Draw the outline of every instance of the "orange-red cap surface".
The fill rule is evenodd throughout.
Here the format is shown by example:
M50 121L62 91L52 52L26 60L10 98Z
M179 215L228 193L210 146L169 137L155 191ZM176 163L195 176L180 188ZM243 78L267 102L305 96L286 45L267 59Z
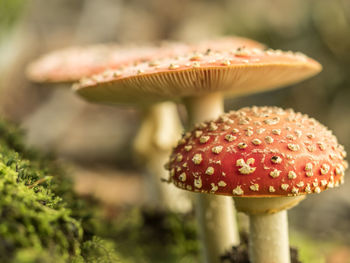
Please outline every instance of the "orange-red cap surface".
M186 133L173 152L168 166L170 173L170 179L176 186L190 191L205 192L223 195L247 197L261 196L283 196L302 195L312 193L318 193L326 189L335 187L342 183L347 164L344 160L346 153L331 131L314 119L300 113L275 107L254 107L246 108L223 115L215 121L203 123L191 132Z
M104 45L96 45L84 47L72 47L60 50L54 51L43 56L29 65L26 72L28 78L33 81L44 83L54 83L73 82L85 77L105 71L107 69L116 69L134 62L138 62L151 59L153 54L155 54L157 49L152 47L131 47L127 48L116 45Z
M117 69L129 64L138 63L147 60L154 60L159 59L165 56L175 56L190 52L203 52L209 49L231 50L238 47L255 48L264 49L263 45L255 41L249 39L238 37L227 37L216 39L203 41L196 43L191 43L187 44L178 42L168 42L164 43L160 46L121 46L113 44L101 44L89 46L72 47L51 52L43 56L29 65L27 71L27 77L33 81L42 83L46 82L51 83L73 82L85 77L100 73L108 69Z
M83 80L75 86L76 93L90 101L110 104L135 102L140 103L147 101L175 100L183 97L204 95L213 92L222 92L226 94L246 94L275 88L300 81L318 73L322 69L320 64L300 53L255 49L236 48L230 51L224 50L210 50L200 53L190 53L183 56L171 57L160 60L141 63L135 66L126 67L122 70L105 72Z

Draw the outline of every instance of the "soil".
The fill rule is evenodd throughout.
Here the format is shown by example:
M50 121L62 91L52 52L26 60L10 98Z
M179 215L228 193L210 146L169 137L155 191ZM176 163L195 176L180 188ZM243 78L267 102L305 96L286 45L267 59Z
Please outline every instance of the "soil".
M237 246L233 246L231 250L221 256L221 262L224 263L250 263L248 253L248 238L247 234L243 234L242 237L242 241L241 245ZM303 263L297 258L299 258L298 251L296 248L292 247L290 248L291 258L291 263Z

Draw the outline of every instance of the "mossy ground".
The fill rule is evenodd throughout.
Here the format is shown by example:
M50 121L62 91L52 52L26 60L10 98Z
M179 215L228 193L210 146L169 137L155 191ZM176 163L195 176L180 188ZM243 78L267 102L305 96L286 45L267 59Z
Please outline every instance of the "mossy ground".
M77 197L74 192L72 183L65 174L63 168L56 163L52 158L44 156L26 147L23 142L21 132L14 126L4 121L0 121L0 244L0 262L14 262L18 263L43 262L116 262L119 257L114 250L114 244L94 236L97 229L92 219L94 210L89 208L89 204Z

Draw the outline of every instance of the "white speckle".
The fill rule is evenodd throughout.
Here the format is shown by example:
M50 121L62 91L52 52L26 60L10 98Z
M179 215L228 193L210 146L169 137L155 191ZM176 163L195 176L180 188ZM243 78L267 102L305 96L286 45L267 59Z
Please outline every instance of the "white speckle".
M335 160L336 158L336 154L332 153L329 155L332 160Z
M214 173L214 168L212 167L208 167L205 172L205 174L209 175L213 175Z
M337 168L336 166L335 171L336 175L344 175L344 167L341 165L337 165Z
M326 145L324 143L320 142L318 142L317 145L318 145L320 150L323 151L326 149Z
M269 175L273 178L276 178L280 176L281 171L276 169L272 170L274 171L271 171Z
M278 164L282 163L282 158L279 156L274 156L271 158L271 162L277 164Z
M192 146L190 145L188 145L184 147L185 151L187 151L187 152L191 150L192 148Z
M293 144L289 143L288 145L288 149L292 151L296 151L300 150L300 146L297 144Z
M296 179L297 177L296 173L293 171L289 171L288 174L288 178L291 179Z
M249 174L253 173L256 169L256 167L252 167L249 165L254 164L255 160L253 158L249 158L246 163L243 159L238 159L236 162L236 166L240 167L242 167L238 169L241 174Z
M312 171L313 167L313 164L311 163L307 163L305 166L305 171Z
M291 140L295 140L295 137L293 135L289 134L287 136L286 134L286 139Z
M250 185L249 189L250 187L250 190L255 191L259 191L259 184L252 184L254 185Z
M199 165L202 161L202 155L198 153L194 155L192 159L193 163L197 165Z
M322 186L326 186L327 184L327 180L322 180L320 181Z
M273 143L274 141L274 139L270 136L266 136L265 139L265 141L269 144Z
M263 134L261 133L265 132L266 129L264 128L261 128L257 129L257 134Z
M119 71L114 71L113 73L113 77L118 77L122 75L123 74Z
M330 166L327 164L322 164L321 169L320 167L320 171L322 175L326 175L329 171L330 170Z
M315 193L320 193L321 191L322 190L318 187L317 186L314 190Z
M179 65L175 64L173 64L173 63L169 65L168 69L170 69L170 70L179 68Z
M245 133L247 137L248 136L252 136L253 134L253 130L250 128L248 128Z
M216 154L218 154L222 151L223 147L224 146L216 146L212 148L212 152Z
M255 145L260 145L262 143L261 140L260 140L256 138L252 140L252 143Z
M238 122L239 125L244 125L249 124L249 119L247 118L240 118Z
M236 188L232 190L232 193L235 195L243 195L244 192L240 186L237 186Z
M194 180L194 186L197 188L201 188L202 186L202 181L200 177L195 179Z
M264 122L265 124L270 125L274 125L279 123L280 119L279 117L275 117L271 119L265 119Z
M213 183L211 183L211 187L212 187L210 191L212 192L216 192L218 190L218 186L217 186Z
M279 129L273 129L272 132L272 134L276 135L280 135L281 134L281 130Z
M305 135L310 139L316 138L314 137L316 136L312 133L309 133Z
M306 174L307 177L312 177L314 175L312 171L307 171Z
M302 132L300 130L296 130L294 131L297 137L300 138L302 136Z
M289 185L287 184L282 184L281 187L282 190L287 191L287 190L289 187Z
M293 187L291 192L296 195L299 193L299 189L295 187Z
M247 148L248 145L246 143L242 142L240 144L239 142L237 146L239 147L237 148L243 149Z
M223 62L222 60L222 65L227 66L231 65L231 61L229 60L224 60Z
M218 129L218 126L213 122L212 121L209 125L209 131L214 131Z
M198 130L196 131L195 132L195 137L198 138L202 135L203 131L199 130Z
M232 131L233 134L236 134L240 131L236 128L234 128Z
M304 186L304 182L302 181L300 181L297 185L296 183L297 187L303 187Z
M148 66L153 67L161 65L160 64L160 62L158 61L150 61L148 64Z
M229 119L227 116L223 115L219 117L219 121L223 123L227 122Z
M225 136L225 140L227 140L229 142L233 141L237 139L237 137L230 134L228 134Z
M193 68L196 68L200 67L200 63L198 62L194 62L192 65Z
M179 153L178 153L176 158L177 162L181 162L183 159L183 155Z
M199 140L200 143L203 144L207 142L208 142L208 141L210 138L210 136L201 136Z
M288 160L292 160L293 158L293 156L289 154L287 154L286 157Z
M307 147L308 151L313 152L317 149L316 148L315 145L310 145L308 146Z
M274 192L276 191L274 187L273 186L269 186L269 192L273 193Z
M183 182L186 181L186 172L185 174L184 172L179 175L179 180Z
M221 181L218 182L218 186L223 187L225 187L227 185L226 182L225 182L221 180Z
M307 193L311 193L312 192L311 189L310 185L308 183L305 189L306 194Z

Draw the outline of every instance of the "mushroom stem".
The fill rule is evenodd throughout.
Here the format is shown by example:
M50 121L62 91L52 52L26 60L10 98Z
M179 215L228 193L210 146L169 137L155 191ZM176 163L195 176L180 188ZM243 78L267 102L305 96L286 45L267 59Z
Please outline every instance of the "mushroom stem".
M239 244L239 236L237 228L237 225L232 198L224 196L211 195L199 193L200 194L196 194L196 214L199 225L200 236L202 243L202 248L203 262L210 263L215 263L220 262L220 256L229 250L233 246Z
M199 224L199 233L202 243L202 248L203 262L213 263L220 262L220 255L231 248L231 247L240 243L238 229L236 220L233 199L230 197L201 194L196 194L196 213ZM191 127L198 123L202 122L209 119L214 119L221 115L224 111L223 102L223 98L221 93L212 93L207 95L195 97L187 98L185 104L188 111L189 126Z
M250 215L250 224L249 247L249 258L252 263L269 263L273 262L280 263L290 263L290 253L288 237L288 230L287 211L284 210L273 214L266 214Z
M189 129L191 129L194 125L207 120L214 119L220 116L224 111L223 97L222 93L211 93L211 94L193 97L189 97L185 99L185 103L188 114L188 119Z
M178 115L176 105L170 102L158 103L150 107L145 109L141 126L137 135L134 141L134 149L138 156L144 159L147 171L152 178L147 177L146 185L148 185L150 196L149 203L158 208L184 213L189 211L192 207L191 201L188 194L172 185L162 182L162 179L168 178L168 172L164 169L164 165L167 161L171 151L179 138L182 130L182 126Z

